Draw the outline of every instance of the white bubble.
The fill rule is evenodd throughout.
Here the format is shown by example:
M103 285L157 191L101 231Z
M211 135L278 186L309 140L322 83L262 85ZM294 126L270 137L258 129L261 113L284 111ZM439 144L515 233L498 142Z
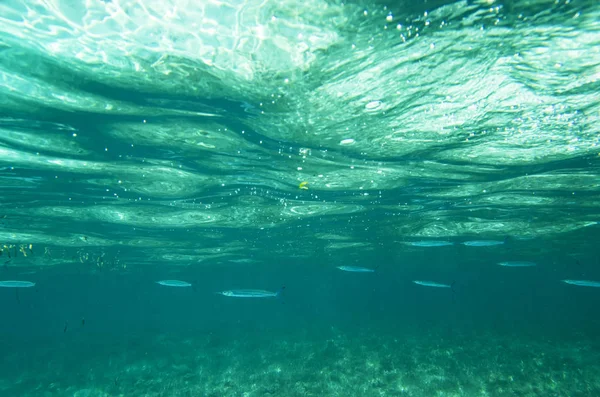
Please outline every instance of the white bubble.
M366 104L365 107L368 110L375 110L379 108L382 104L382 102L377 100L373 101L372 101Z

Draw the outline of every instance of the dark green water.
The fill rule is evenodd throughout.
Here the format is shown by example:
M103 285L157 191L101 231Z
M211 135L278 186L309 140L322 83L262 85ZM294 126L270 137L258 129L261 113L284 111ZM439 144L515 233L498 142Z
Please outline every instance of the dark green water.
M88 397L145 396L418 396L600 396L600 288L566 284L562 280L600 281L600 42L600 5L595 1L409 1L401 2L275 1L91 0L83 2L5 0L0 5L0 279L35 282L34 288L0 288L0 396ZM215 292L241 288L275 291L286 286L281 298L248 299L225 297ZM169 288L155 282L168 279L189 281L194 288ZM374 273L343 272L337 266L359 266L375 269ZM416 285L415 279L453 285L452 289ZM534 261L533 267L498 266L505 261ZM474 240L494 240L499 245L478 247L462 244ZM449 246L424 247L414 243L445 241Z

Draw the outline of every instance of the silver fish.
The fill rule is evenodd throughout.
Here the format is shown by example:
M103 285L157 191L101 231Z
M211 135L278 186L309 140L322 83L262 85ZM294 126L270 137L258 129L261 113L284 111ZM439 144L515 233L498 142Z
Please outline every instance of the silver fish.
M275 292L263 290L249 289L243 289L229 290L218 292L216 293L228 297L243 298L266 298L279 297L283 291L285 287L281 287L278 291Z
M536 263L532 262L524 261L508 261L504 262L500 262L496 264L507 267L532 267L536 266Z
M355 266L338 266L337 268L343 271L351 272L366 273L370 273L375 272L375 269L368 268Z
M422 247L438 247L449 246L454 245L454 243L447 241L443 241L431 240L429 241L426 240L422 241L418 241L410 242L409 244L413 246Z
M431 281L425 281L413 280L413 283L423 286L441 288L452 288L452 287L454 283L450 284L443 284Z
M493 246L500 245L504 244L504 241L494 240L471 240L473 241L468 241L461 243L466 246L478 247Z
M193 284L184 281L176 280L160 280L162 281L157 281L157 284L170 287L191 287L192 285Z
M10 280L6 281L0 281L0 287L15 288L25 288L34 287L36 284L33 282L25 281L21 281Z
M560 280L568 284L579 286L592 287L600 287L600 281L580 280L571 280L568 279L564 280Z

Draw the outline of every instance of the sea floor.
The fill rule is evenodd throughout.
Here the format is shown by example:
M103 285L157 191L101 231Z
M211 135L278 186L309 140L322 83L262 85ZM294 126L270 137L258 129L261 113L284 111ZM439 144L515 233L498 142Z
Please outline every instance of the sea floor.
M372 332L349 335L334 329L319 337L302 333L252 336L228 335L217 333L188 337L172 334L113 337L86 335L74 339L34 344L19 350L11 349L5 350L0 371L0 395L5 397L18 396L130 397L187 396L226 397L367 396L412 396L416 397L451 396L600 396L600 341L587 338L552 339L520 338L488 334L444 337L434 333L411 336L378 335Z

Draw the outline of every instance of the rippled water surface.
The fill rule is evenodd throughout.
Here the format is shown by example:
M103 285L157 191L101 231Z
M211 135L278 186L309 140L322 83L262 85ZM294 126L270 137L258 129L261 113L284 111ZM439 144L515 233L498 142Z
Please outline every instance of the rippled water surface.
M564 283L560 280L600 281L600 96L600 4L592 0L420 1L255 0L5 0L0 3L0 254L0 281L23 280L37 284L31 288L0 287L0 345L7 359L0 366L0 394L8 396L509 396L517 395L592 396L600 394L598 287ZM281 298L247 301L213 293L238 288L276 290L286 287ZM168 278L192 283L189 289L155 284ZM376 270L372 273L342 272L337 266L358 266ZM444 287L414 284L415 280L436 282Z

